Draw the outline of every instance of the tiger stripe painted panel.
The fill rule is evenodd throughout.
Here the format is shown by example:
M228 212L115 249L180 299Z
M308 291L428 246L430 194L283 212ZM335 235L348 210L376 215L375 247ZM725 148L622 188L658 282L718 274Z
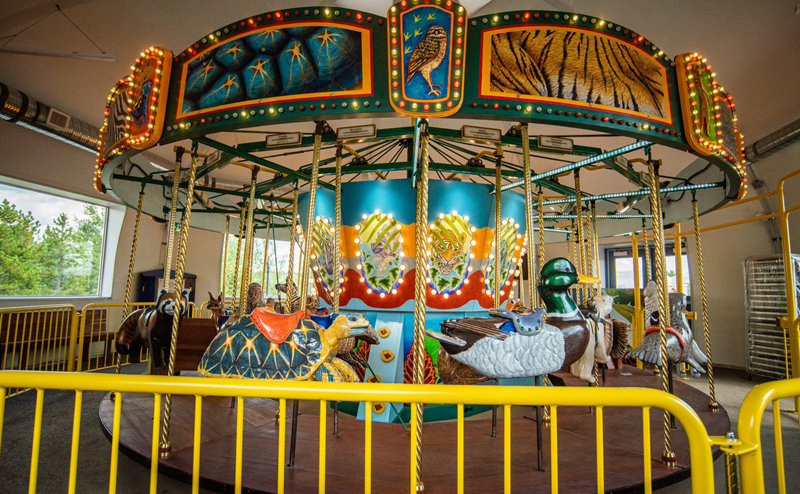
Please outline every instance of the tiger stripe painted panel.
M589 107L646 118L672 125L673 119L668 88L668 74L665 66L641 49L618 38L582 29L553 26L540 27L523 26L485 30L482 34L480 96L555 103L559 101L571 105Z

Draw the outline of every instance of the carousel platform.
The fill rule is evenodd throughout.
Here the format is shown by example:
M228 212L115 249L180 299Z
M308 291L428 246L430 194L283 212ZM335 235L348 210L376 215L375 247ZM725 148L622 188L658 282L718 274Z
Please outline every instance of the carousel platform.
M605 486L608 493L643 492L642 409L607 408L604 417ZM274 493L277 488L278 425L274 417L279 405L272 400L246 399L244 412L243 483L245 491L256 493ZM558 423L559 483L561 492L588 493L596 491L595 420L588 407L560 407ZM200 472L202 487L217 491L232 491L234 476L236 413L227 398L204 398L203 403ZM491 413L477 415L465 421L465 484L467 492L503 493L503 416L499 412L497 437L491 437ZM340 413L338 436L333 436L333 417L329 411L326 468L326 491L332 493L363 492L364 423ZM512 412L511 476L513 492L550 492L550 428L543 427L543 472L537 469L536 426L530 407L515 407ZM382 493L407 492L410 467L410 439L402 425L373 422L372 491ZM422 477L428 494L456 492L456 422L425 423ZM145 465L150 464L153 396L138 394L123 394L120 432L120 447L123 453ZM286 469L286 493L317 492L319 419L301 405L298 427L296 464ZM192 469L194 397L175 396L173 403L171 435L173 455L159 463L160 473L190 482ZM667 469L660 461L662 449L662 410L651 410L651 451L647 452L656 489L678 482L690 476L688 442L679 424L672 437L677 460L677 467ZM715 414L707 411L708 396L686 384L676 380L674 392L697 412L710 435L724 435L730 428L729 418L724 408ZM606 374L606 386L660 388L660 377L627 366L623 371L608 370ZM100 423L106 435L111 438L114 403L106 396L99 408ZM571 376L559 374L570 387L586 385ZM286 456L288 460L290 421L291 415L287 419ZM308 410L319 410L315 402Z

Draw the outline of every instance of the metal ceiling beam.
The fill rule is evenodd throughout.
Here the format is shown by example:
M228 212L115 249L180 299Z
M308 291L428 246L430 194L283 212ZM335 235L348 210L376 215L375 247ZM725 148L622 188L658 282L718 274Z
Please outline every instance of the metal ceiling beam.
M148 177L135 177L116 174L112 177L116 180L128 181L132 182L143 183L150 185L156 185L172 187L172 181L160 180ZM249 191L238 191L198 185L195 185L194 190L199 191L239 197L249 198ZM273 196L275 195L264 196L258 193L258 187L256 190L256 196L258 199L284 203L292 203L291 199Z

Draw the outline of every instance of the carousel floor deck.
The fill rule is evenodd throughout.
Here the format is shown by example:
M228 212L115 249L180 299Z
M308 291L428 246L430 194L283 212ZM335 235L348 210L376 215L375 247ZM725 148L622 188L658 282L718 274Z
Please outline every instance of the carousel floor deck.
M643 480L642 409L609 408L604 413L605 488L609 492L640 492ZM585 493L596 492L595 419L588 408L558 408L558 447L560 492ZM243 483L247 492L276 492L278 432L275 416L278 404L272 401L249 399L245 401ZM226 398L204 398L203 403L200 471L202 487L220 491L233 491L236 413ZM465 421L465 493L499 493L503 491L503 419L501 410L498 420L498 437L491 438L491 413L484 414ZM331 436L333 419L329 410L327 428L326 491L330 493L363 492L364 424L341 413L338 436ZM543 428L544 472L536 471L536 423L523 414L530 414L531 408L520 407L512 412L512 492L550 492L550 429ZM410 452L408 435L401 425L373 423L372 490L381 493L408 492ZM456 422L425 423L422 475L428 494L456 492ZM123 394L120 446L123 453L149 465L153 399L150 395ZM294 468L286 468L286 493L318 492L318 448L319 416L301 413L298 423L297 458ZM159 464L161 473L190 481L192 468L193 397L174 397L171 433L173 455ZM678 462L676 468L665 468L660 461L662 446L662 410L651 410L652 446L649 456L656 488L688 478L689 468L687 439L681 428L673 431L673 442ZM730 429L727 412L711 413L706 410L708 396L678 380L675 384L676 394L696 410L711 435L723 435ZM608 370L606 386L660 388L660 378L627 367L623 372ZM110 438L113 420L113 404L107 396L101 404L99 414L102 427ZM288 452L291 417L287 417L286 447ZM570 376L563 376L568 385L583 385Z

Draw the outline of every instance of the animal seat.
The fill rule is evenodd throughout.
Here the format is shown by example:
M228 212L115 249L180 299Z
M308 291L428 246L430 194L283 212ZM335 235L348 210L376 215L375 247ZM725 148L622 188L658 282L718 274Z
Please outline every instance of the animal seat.
M277 344L283 343L297 326L301 320L310 316L310 311L298 312L287 315L279 314L272 312L265 308L256 308L249 316L251 320L260 332L271 342Z
M677 339L678 342L681 349L680 361L683 361L685 351L686 343L682 335L678 331L668 325L666 328L666 333L674 335ZM644 336L646 337L652 333L656 333L660 332L660 326L650 325L646 330Z

